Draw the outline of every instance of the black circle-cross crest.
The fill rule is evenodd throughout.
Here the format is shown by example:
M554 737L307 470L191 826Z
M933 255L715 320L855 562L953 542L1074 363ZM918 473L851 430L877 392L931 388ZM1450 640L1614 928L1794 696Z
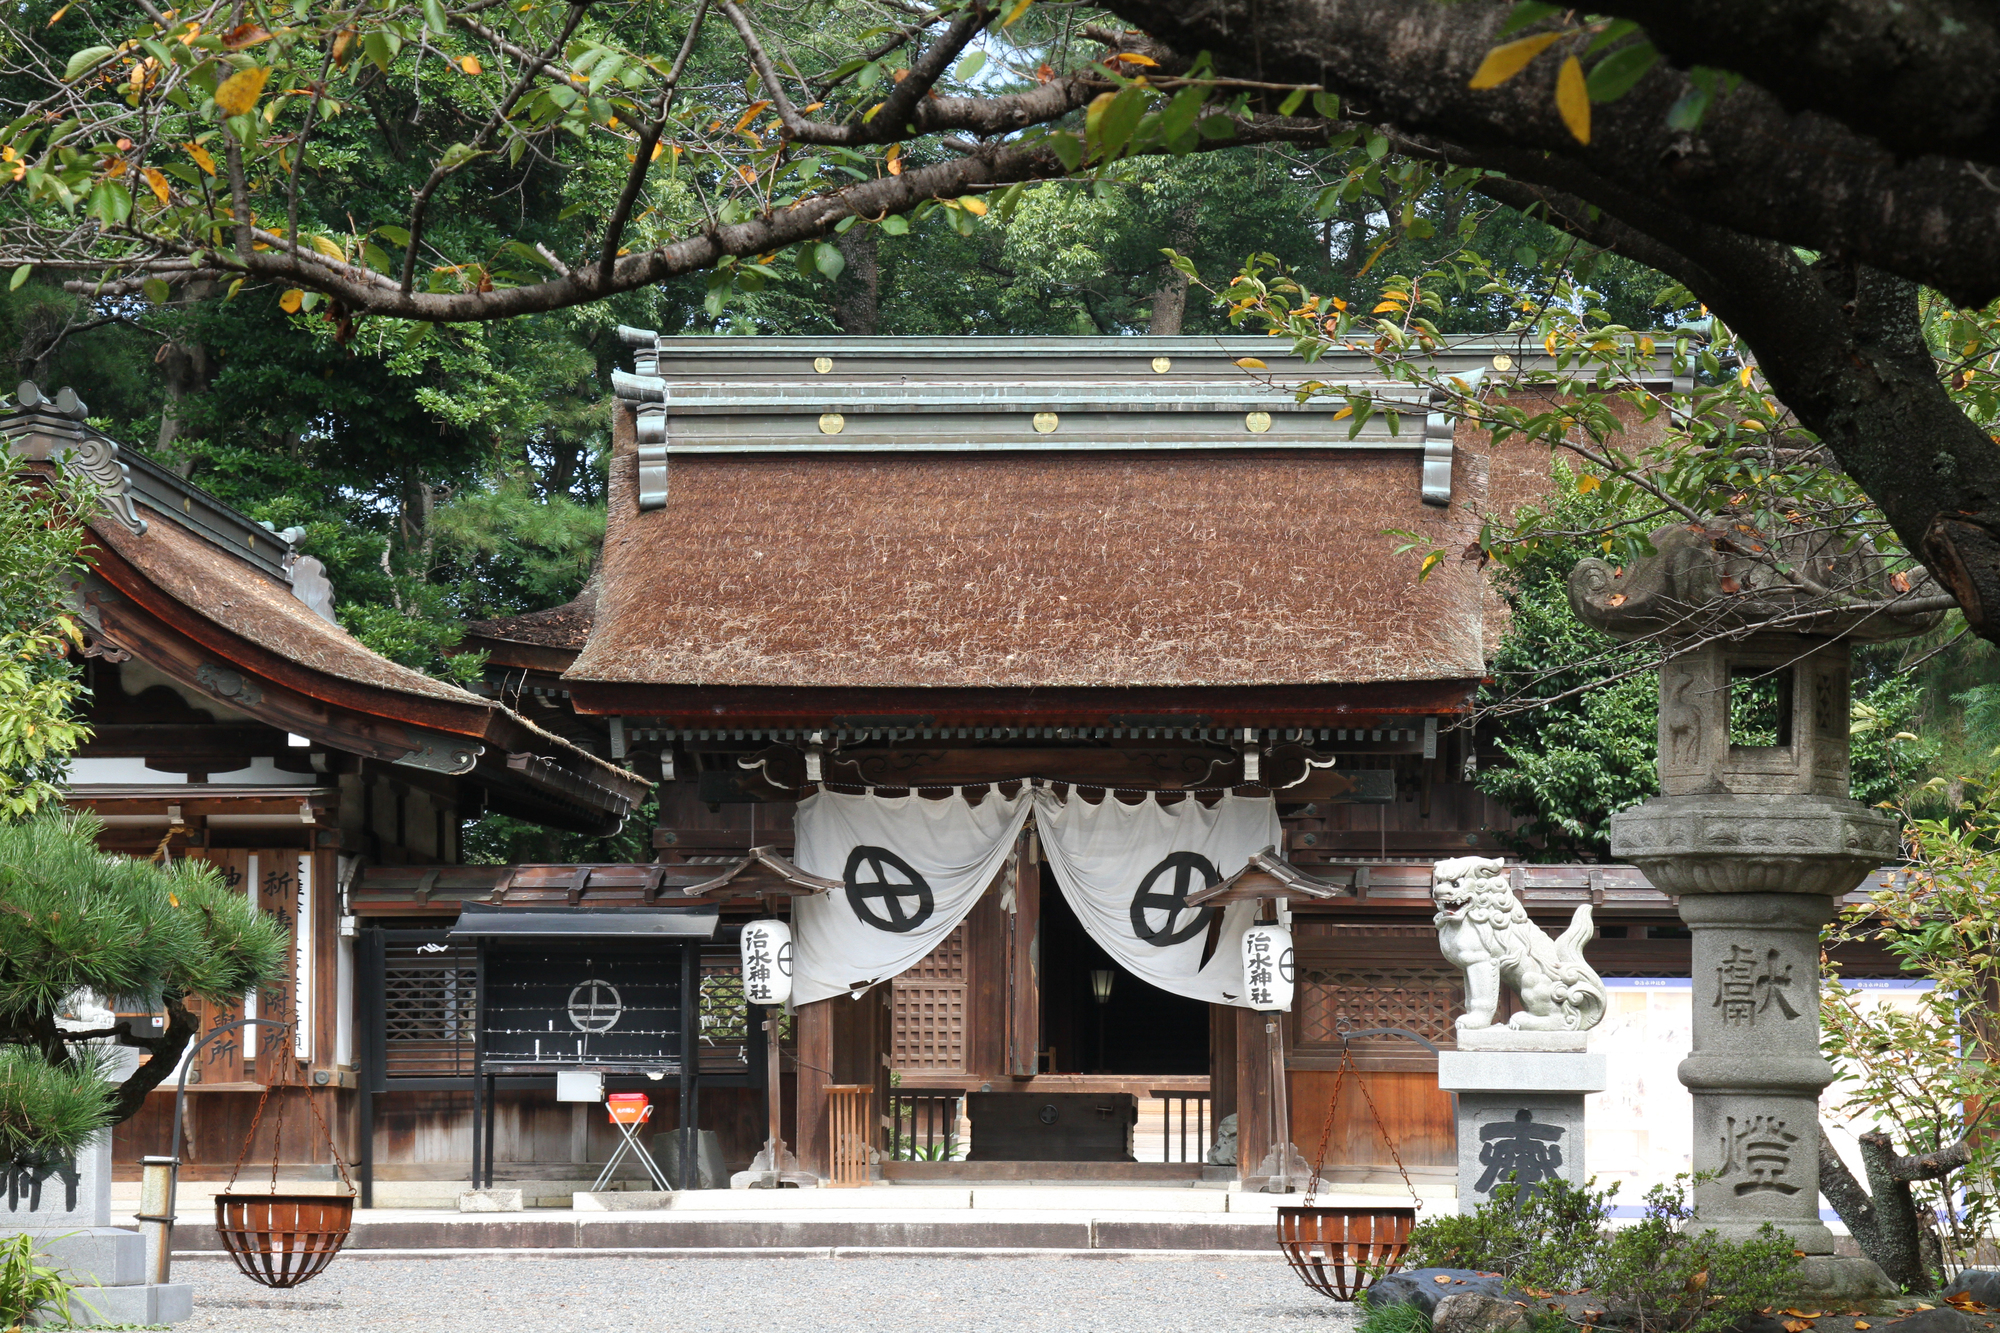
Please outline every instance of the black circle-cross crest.
M885 932L908 933L921 927L936 910L933 891L923 876L899 856L885 848L863 845L854 847L847 861L844 876L847 899L860 922Z
M1168 855L1143 878L1131 902L1130 918L1136 938L1162 949L1188 940L1204 932L1218 912L1214 907L1190 908L1186 900L1191 892L1219 881L1221 877L1207 857L1191 852L1177 852ZM1167 876L1172 888L1155 887Z
M776 966L779 973L786 977L791 977L793 973L793 963L794 947L792 942L788 940L779 948L776 957Z

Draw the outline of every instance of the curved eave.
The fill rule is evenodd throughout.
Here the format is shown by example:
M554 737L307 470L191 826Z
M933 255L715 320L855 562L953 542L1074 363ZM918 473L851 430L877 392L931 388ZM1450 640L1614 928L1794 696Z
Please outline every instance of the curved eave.
M82 594L86 619L104 641L139 658L194 691L224 706L344 752L467 779L491 791L493 808L572 831L601 834L615 831L652 784L529 724L502 706L476 698L422 697L335 676L274 654L172 599L115 551L98 542L93 552L95 569ZM512 756L526 756L538 762L509 767Z

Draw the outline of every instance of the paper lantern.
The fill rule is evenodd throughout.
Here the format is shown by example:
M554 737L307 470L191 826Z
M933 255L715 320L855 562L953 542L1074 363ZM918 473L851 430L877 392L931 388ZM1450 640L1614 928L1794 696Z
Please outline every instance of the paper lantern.
M742 930L740 948L745 1000L749 1003L766 1006L783 1006L791 999L793 980L792 971L793 949L791 931L786 923L772 918L750 922Z
M1257 925L1247 929L1242 938L1242 951L1244 979L1249 1007L1261 1011L1288 1011L1292 1007L1295 988L1295 959L1293 941L1288 928L1275 925Z

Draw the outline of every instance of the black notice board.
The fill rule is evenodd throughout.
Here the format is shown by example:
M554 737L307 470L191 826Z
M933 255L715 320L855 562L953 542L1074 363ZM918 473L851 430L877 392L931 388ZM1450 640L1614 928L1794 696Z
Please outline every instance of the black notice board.
M603 941L556 941L484 946L480 1015L481 1065L515 1070L587 1067L678 1074L683 1048L682 955L685 946L677 942L661 946L608 945Z

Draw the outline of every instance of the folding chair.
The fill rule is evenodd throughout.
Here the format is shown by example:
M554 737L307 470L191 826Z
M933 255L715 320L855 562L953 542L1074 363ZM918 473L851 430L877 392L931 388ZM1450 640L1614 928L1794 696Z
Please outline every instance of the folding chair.
M621 1141L592 1187L592 1193L603 1190L628 1152L635 1155L644 1167L658 1190L669 1191L671 1187L652 1157L639 1140L638 1132L650 1119L653 1108L646 1094L638 1092L611 1093L606 1099L611 1122L619 1129Z

